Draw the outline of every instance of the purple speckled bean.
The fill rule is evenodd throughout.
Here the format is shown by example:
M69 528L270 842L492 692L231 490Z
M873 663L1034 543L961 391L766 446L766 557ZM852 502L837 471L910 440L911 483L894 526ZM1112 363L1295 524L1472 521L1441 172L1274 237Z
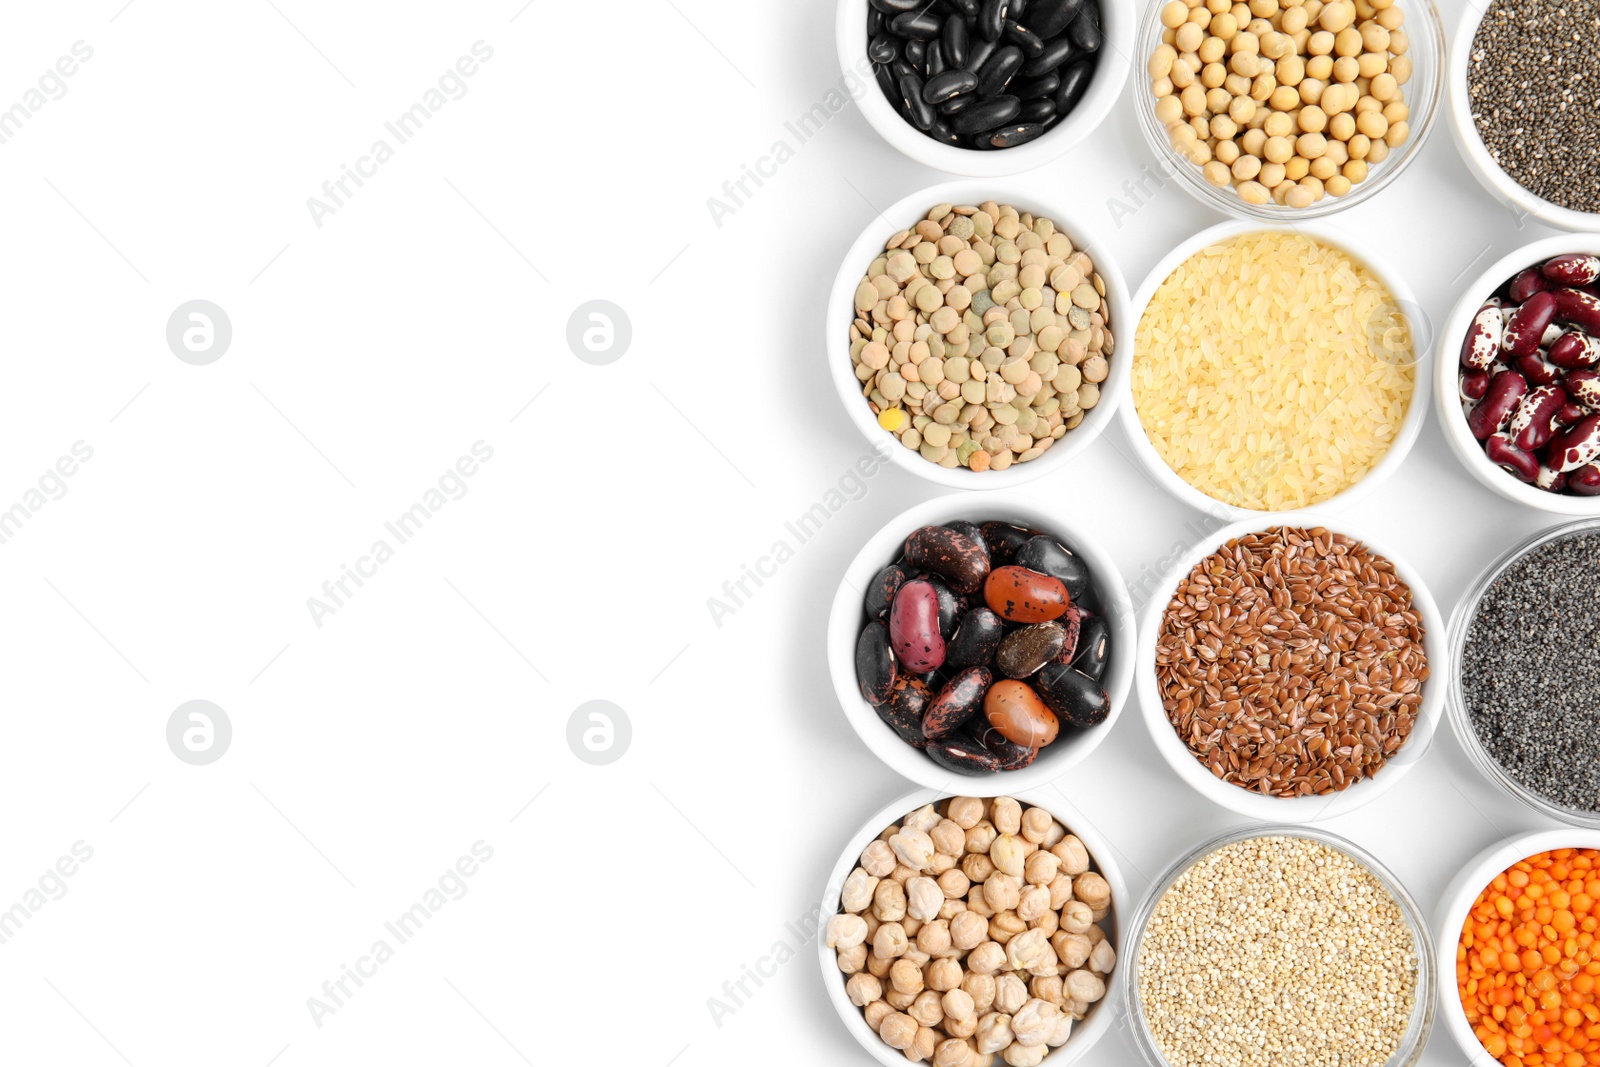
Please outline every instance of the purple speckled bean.
M1507 295L1513 303L1519 305L1525 302L1535 293L1552 289L1554 285L1543 276L1539 268L1530 267L1517 274L1509 284Z
M1569 397L1556 416L1556 424L1561 427L1570 427L1580 421L1591 412L1588 408L1574 401Z
M1589 369L1580 369L1569 372L1564 379L1564 387L1571 400L1593 411L1600 410L1600 372Z
M1520 374L1509 370L1502 370L1493 375L1483 399L1468 416L1469 429L1477 440L1483 441L1503 428L1528 390L1528 383Z
M1546 464L1541 463L1533 484L1538 488L1547 492L1560 493L1565 489L1568 483L1568 475L1553 469Z
M890 611L889 630L891 644L900 665L910 674L922 674L942 667L946 656L946 642L940 631L938 593L928 580L919 579L905 583L897 593Z
M1554 420L1566 401L1566 394L1559 385L1543 385L1532 390L1524 396L1508 425L1506 432L1512 443L1521 451L1531 453L1543 447L1554 433Z
M1476 315L1472 321L1463 344L1460 360L1463 367L1470 371L1487 371L1499 356L1504 327L1504 315L1500 307L1484 306Z
M1536 351L1511 362L1514 367L1531 386L1551 385L1559 381L1563 375L1563 370L1550 362L1541 351Z
M1555 435L1549 443L1545 461L1551 466L1561 471L1570 473L1600 458L1600 413L1586 418L1576 426Z
M1460 389L1463 400L1474 401L1481 400L1487 391L1489 380L1489 373L1484 370L1470 370L1462 372L1460 379Z
M1592 367L1600 363L1600 340L1579 331L1565 331L1549 346L1548 355L1549 361L1560 367L1569 369Z
M1485 443L1485 452L1489 460L1521 481L1531 483L1537 478L1540 465L1538 459L1529 453L1518 448L1503 434L1498 433L1489 437Z
M1534 294L1508 317L1502 339L1502 348L1508 357L1508 362L1536 352L1546 329L1556 317L1558 309L1558 297L1549 291ZM1573 290L1561 290L1570 294Z
M1600 280L1600 257L1587 254L1576 253L1557 256L1545 262L1539 270L1543 277L1558 285L1566 286L1585 285Z
M1573 495L1582 496L1600 496L1600 466L1589 464L1576 469L1566 476L1565 486Z
M1555 305L1555 316L1561 320L1577 327L1590 335L1600 336L1600 299L1590 293L1570 288L1555 291L1552 295Z

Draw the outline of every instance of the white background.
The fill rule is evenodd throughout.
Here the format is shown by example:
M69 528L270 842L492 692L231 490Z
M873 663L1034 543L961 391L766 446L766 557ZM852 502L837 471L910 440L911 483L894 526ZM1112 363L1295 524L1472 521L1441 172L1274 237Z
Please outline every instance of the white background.
M98 0L74 5L6 5L0 16L0 107L10 106L79 39L95 54L0 152L4 201L0 509L12 505L79 439L95 454L0 552L5 663L0 910L16 903L79 840L94 854L0 951L0 1062L107 1065L545 1062L558 1053L648 1067L867 1061L835 1017L806 950L718 1027L706 1004L811 910L842 844L871 812L911 787L879 766L846 726L824 672L824 613L846 562L876 527L936 489L886 470L720 629L705 605L864 453L827 380L820 316L841 253L879 207L943 177L898 157L850 106L804 146L783 129L839 83L831 5L692 0L315 5L299 0ZM1337 220L1387 250L1436 321L1455 299L1456 281L1544 232L1501 209L1472 182L1442 126L1396 186ZM1426 907L1470 855L1541 820L1478 778L1447 730L1422 765L1377 806L1329 825L1377 853ZM1513 508L1468 479L1430 422L1401 472L1349 514L1405 550L1448 612L1482 565L1549 519ZM1104 747L1061 786L1118 847L1134 895L1177 854L1236 820L1194 797L1167 772L1131 708ZM1126 96L1093 139L1020 183L1064 197L1108 236L1131 282L1212 217L1170 183L1118 227L1109 201L1152 164ZM1189 513L1137 473L1119 427L1075 466L1032 491L1098 532L1130 578L1188 540ZM319 230L305 205L481 39L495 52L450 103ZM305 605L481 439L495 457L320 630ZM481 839L494 858L337 1013L313 1023L312 998ZM607 368L580 363L564 342L572 309L596 297L625 307L635 327L631 350ZM216 301L233 320L232 349L206 368L182 364L165 345L167 316L196 297ZM164 740L169 714L189 699L216 701L233 721L231 750L206 768L180 763ZM609 767L580 763L565 743L568 715L591 698L616 701L632 720L632 747ZM719 228L705 202L782 137L796 156ZM1133 1047L1114 1032L1086 1062L1132 1063ZM1428 1063L1456 1062L1448 1037L1436 1032Z

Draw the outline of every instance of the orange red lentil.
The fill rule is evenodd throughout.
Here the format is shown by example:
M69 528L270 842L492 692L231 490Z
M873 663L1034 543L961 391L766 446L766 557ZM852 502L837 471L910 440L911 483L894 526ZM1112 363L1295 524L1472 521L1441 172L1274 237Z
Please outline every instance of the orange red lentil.
M1529 856L1498 875L1477 898L1464 924L1456 954L1457 989L1468 1020L1486 1051L1507 1067L1583 1067L1600 1064L1600 1008L1595 995L1600 983L1600 946L1595 945L1600 923L1600 850L1560 849Z

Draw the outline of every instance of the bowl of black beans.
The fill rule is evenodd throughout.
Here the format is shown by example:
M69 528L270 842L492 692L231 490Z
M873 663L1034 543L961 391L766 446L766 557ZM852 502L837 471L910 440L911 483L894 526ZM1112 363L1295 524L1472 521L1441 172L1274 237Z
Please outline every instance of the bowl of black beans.
M875 79L859 96L859 106L870 123L890 144L911 159L947 172L978 177L1011 175L1036 168L1060 156L1087 137L1105 118L1125 84L1134 36L1134 7L1102 0L840 0L836 36L843 70Z

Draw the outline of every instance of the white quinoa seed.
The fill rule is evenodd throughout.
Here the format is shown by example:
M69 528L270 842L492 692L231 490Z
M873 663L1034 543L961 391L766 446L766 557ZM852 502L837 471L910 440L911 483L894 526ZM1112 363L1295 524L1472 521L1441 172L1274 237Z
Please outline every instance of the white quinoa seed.
M1372 873L1348 855L1320 842L1294 837L1260 837L1222 846L1196 862L1173 883L1153 910L1139 950L1136 978L1144 1015L1163 1055L1175 1067L1228 1064L1243 1067L1376 1067L1387 1062L1401 1044L1415 1008L1419 961L1412 935L1398 902Z

